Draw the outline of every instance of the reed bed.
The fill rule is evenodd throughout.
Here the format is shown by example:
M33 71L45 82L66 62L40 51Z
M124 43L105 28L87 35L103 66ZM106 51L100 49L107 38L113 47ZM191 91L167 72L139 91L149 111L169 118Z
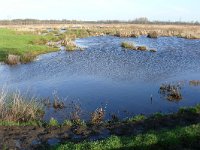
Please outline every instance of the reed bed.
M0 121L7 121L22 122L26 122L31 121L40 120L44 112L43 109L43 105L34 98L31 98L29 99L21 95L20 92L16 92L10 95L7 91L1 90L0 97Z

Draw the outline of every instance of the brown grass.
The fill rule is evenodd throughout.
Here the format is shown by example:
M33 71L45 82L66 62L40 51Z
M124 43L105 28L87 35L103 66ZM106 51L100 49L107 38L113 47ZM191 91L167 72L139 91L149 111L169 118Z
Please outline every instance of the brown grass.
M101 124L99 123L103 122L103 120L105 116L105 111L102 107L97 109L96 108L95 113L94 111L91 115L91 123L94 124Z
M200 39L200 26L196 25L165 25L137 24L57 24L51 25L53 24L45 25L4 25L6 26L1 25L0 28L9 28L21 31L30 31L40 33L48 28L58 29L62 28L73 29L86 29L92 35L103 35L107 34L112 35L123 36L132 37L130 36L148 35L148 33L150 33L154 32L159 36L174 36L192 39L196 39L196 38Z
M160 92L159 90L160 94L161 94L166 97L167 100L172 101L180 101L182 98L181 92L181 88L180 85L172 84L162 84L160 87Z
M9 54L6 61L4 62L10 65L15 65L20 63L20 56L16 55L13 55Z
M29 99L25 98L18 92L15 93L10 95L6 92L2 90L0 94L0 120L3 121L9 121L24 122L37 120L41 119L41 117L43 113L43 105L40 104L42 103L37 102L37 100L33 98Z

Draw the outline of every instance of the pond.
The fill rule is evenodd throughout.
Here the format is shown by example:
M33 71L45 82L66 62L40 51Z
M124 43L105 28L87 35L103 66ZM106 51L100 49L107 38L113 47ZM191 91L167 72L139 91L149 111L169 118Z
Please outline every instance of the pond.
M188 83L192 80L200 80L200 40L191 40L173 37L160 37L156 39L147 38L142 36L138 38L121 38L110 36L102 36L98 37L91 37L76 40L77 45L84 47L84 51L67 52L63 50L56 52L39 56L36 61L28 64L14 66L0 65L0 86L13 91L19 90L23 94L29 93L34 96L45 98L52 97L53 93L64 99L65 102L75 101L79 103L85 112L89 113L102 105L106 110L106 116L108 119L111 114L115 114L119 117L122 118L138 114L150 114L156 112L162 112L167 113L177 111L177 109L183 106L192 106L200 102L200 86L194 86ZM175 83L181 85L181 89L182 99L178 101L170 101L158 91L162 83ZM150 48L158 49L156 53L150 52L127 50L120 47L122 41L128 41L133 42L137 45L144 45ZM61 120L66 116L66 110L61 110L56 112L51 109L48 109L46 117L54 116Z

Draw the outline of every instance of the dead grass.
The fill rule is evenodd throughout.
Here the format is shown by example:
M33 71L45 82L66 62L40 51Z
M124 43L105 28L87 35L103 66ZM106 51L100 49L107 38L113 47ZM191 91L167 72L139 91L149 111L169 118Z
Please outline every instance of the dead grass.
M159 93L165 97L166 97L167 100L172 101L180 101L182 98L181 92L181 88L180 85L172 84L163 84L160 86L160 90Z
M18 92L15 93L10 95L11 94L9 94L3 90L1 90L0 97L0 120L3 121L8 121L21 122L25 122L37 120L41 119L41 117L43 113L43 106L40 104L42 103L37 102L37 100L33 98L29 99L24 97Z
M13 55L9 54L5 62L7 64L11 65L15 65L20 63L20 56L16 55Z
M105 116L105 111L102 107L97 109L91 114L91 123L94 124L101 124L99 123L103 122L103 120Z
M165 25L139 24L53 24L55 25L50 24L46 24L47 25L10 25L0 26L0 28L9 28L21 31L30 31L35 32L36 30L39 34L40 33L48 28L57 29L63 28L70 29L85 29L88 31L89 35L102 35L107 34L112 35L125 36L132 37L130 36L148 35L148 33L150 33L154 32L159 36L174 36L192 39L196 39L196 38L200 39L200 26L196 25Z

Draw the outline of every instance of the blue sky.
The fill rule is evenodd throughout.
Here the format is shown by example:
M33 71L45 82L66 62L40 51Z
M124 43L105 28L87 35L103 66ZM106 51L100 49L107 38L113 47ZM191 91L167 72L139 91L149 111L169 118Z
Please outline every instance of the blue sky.
M170 20L173 21L178 20L187 21L191 21L195 20L200 21L200 9L199 11L200 4L200 0L0 0L0 15L0 19L30 18L41 19L64 19L87 20L132 20L139 17L146 17L152 20L159 20L166 21Z

